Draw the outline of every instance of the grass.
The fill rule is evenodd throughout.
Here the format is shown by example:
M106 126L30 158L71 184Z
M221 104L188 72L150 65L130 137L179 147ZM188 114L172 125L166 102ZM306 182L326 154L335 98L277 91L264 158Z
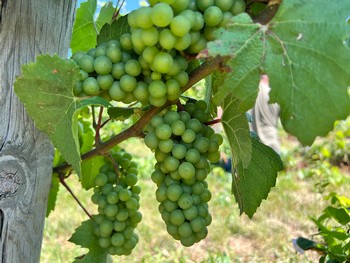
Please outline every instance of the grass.
M120 145L135 154L142 168L139 183L142 188L140 209L143 215L143 219L137 229L140 240L132 255L127 257L115 257L115 262L216 262L317 262L318 257L315 253L311 252L304 255L296 254L291 241L299 236L309 237L318 231L308 217L318 215L326 205L323 200L323 196L315 185L323 178L312 177L302 178L298 166L298 160L290 153L299 145L289 138L284 137L283 159L288 160L287 169L278 176L277 183L269 195L268 200L264 200L254 217L250 219L244 215L240 216L238 207L230 191L231 179L229 174L224 172L219 168L215 168L208 178L209 187L213 197L209 204L213 220L208 229L209 233L206 239L189 248L182 247L180 243L172 239L167 233L157 208L158 204L155 199L154 194L156 187L150 179L150 175L153 163L151 153L135 140L130 142ZM57 206L46 221L41 258L41 262L72 262L74 258L85 253L85 250L67 241L77 226L88 218L66 190L61 186L59 193ZM89 200L92 191L81 190L77 178L72 178L67 181L79 198L85 205L89 211L94 212L96 207ZM344 194L350 192L349 176L346 171L341 171L336 175L342 179L327 185L325 192L337 191Z

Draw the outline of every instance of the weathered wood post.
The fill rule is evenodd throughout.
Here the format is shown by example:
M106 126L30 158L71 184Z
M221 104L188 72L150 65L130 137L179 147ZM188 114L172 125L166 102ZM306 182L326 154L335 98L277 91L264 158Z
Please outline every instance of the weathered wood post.
M0 0L0 263L26 263L39 262L47 200L50 184L53 153L53 147L48 139L44 134L37 130L34 123L27 115L23 107L13 91L13 82L20 73L20 65L34 61L36 56L43 53L56 53L62 56L67 56L75 10L76 0Z

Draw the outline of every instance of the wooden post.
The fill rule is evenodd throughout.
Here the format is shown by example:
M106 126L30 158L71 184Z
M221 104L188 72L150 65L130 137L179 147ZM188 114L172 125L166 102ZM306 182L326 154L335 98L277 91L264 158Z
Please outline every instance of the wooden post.
M53 147L48 139L44 134L37 130L32 120L27 115L25 110L13 91L13 85L16 76L20 75L20 65L36 60L36 56L43 53L56 53L64 57L67 56L75 12L76 0L0 0L0 263L26 263L39 262L48 194L50 186L53 154Z

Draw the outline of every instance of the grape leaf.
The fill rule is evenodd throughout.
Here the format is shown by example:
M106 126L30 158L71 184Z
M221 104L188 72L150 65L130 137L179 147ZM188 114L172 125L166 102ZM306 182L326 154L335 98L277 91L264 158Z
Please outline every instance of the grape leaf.
M72 37L70 45L73 54L78 51L87 51L91 48L95 47L96 45L97 27L95 26L94 15L96 10L97 4L97 0L88 0L88 1L81 3L79 8L77 8L75 21L74 22Z
M100 167L105 164L105 161L103 156L96 156L94 157L83 161L81 165L82 173L81 179L82 187L87 190L93 187L94 185L94 181L95 177L99 172Z
M237 175L233 169L232 174L233 179L232 182L232 191L239 206L241 213L246 213L251 218L259 207L263 199L266 199L271 188L275 186L277 174L277 172L283 169L283 165L279 155L274 150L260 142L256 137L252 136L251 140L252 144L252 154L251 161L245 169L241 161L235 168L237 173Z
M254 24L247 14L243 14L236 17L232 20L232 24L229 30L221 29L216 32L217 40L208 43L208 48L210 56L231 56L227 63L227 64L232 70L226 75L226 79L220 87L214 94L213 101L218 105L222 104L227 95L231 93L240 100L239 108L241 112L247 111L253 106L257 96L260 77L260 67L262 63L261 55L263 51L263 42L257 37L255 35L260 26Z
M213 56L219 55L224 56L230 55L232 58L228 60L228 64L232 69L225 83L214 96L214 101L219 104L230 93L241 100L240 110L245 111L253 106L257 95L259 75L263 72L269 75L271 88L270 97L270 103L277 102L281 107L281 119L284 129L295 136L304 144L311 144L318 135L325 135L333 128L334 120L344 119L350 114L350 99L348 93L348 86L350 86L350 50L345 41L349 38L349 25L346 21L349 15L350 1L340 0L334 5L325 0L284 0L273 20L267 25L254 24L244 15L236 17L226 30L220 29L217 33L218 39L212 43L208 43L208 55Z
M101 9L99 14L96 20L96 27L98 32L100 31L102 27L106 24L110 24L112 23L112 19L115 12L115 9L112 2L107 2Z
M79 118L78 123L78 132L80 148L80 152L83 154L91 150L92 150L95 140L94 131L91 126L90 122L83 120L85 119Z
M94 233L94 230L97 224L92 220L90 219L83 222L75 231L69 240L71 242L82 247L89 249L89 252L80 259L77 259L73 262L80 263L97 263L95 262L103 263L112 262L110 257L105 251L105 249L101 248L98 242L98 239Z
M130 116L134 114L135 110L134 108L130 108L116 107L112 107L108 109L108 113L111 118L118 120L123 121L129 118L130 118Z
M78 78L79 70L75 63L70 60L62 59L56 55L52 57L49 55L40 55L35 62L27 64L22 66L22 75L17 78L14 84L14 90L24 105L27 112L33 119L37 127L49 136L54 145L59 151L67 162L72 165L79 176L80 174L80 159L78 135L77 124L77 114L76 112L79 107L79 103L73 93L73 88Z
M251 157L252 150L251 143L248 121L246 114L239 110L240 100L236 98L231 94L225 98L222 108L221 122L228 140L232 154L232 160L235 166L241 161L246 168L250 161ZM212 77L213 79L212 84L213 92L219 90L227 79L227 73L215 73Z
M111 23L113 24L105 24L102 28L98 36L97 37L97 43L107 42L108 41L112 39L114 39L119 40L121 35L124 33L126 33L130 32L130 28L127 21L127 16L121 16L116 20Z
M103 106L107 108L113 106L107 100L99 96L94 96L96 97L93 97L81 100L80 103L80 107L82 107L90 105L99 106Z
M58 176L56 173L53 173L52 176L49 193L48 200L47 208L46 213L46 217L48 217L55 207L60 184Z

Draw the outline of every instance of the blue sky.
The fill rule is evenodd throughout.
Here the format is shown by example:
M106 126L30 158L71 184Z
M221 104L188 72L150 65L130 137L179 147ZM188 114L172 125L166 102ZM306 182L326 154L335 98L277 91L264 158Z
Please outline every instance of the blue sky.
M146 0L126 0L122 9L123 13L127 13L133 10L138 8L140 5L144 5L148 3L147 2ZM106 3L110 1L104 0L97 0L97 12L95 13L98 13L100 8ZM78 0L77 5L78 6L79 6L81 2L86 2L86 0ZM113 0L109 2L113 2L114 6L117 4L118 0ZM122 2L121 0L120 2Z

